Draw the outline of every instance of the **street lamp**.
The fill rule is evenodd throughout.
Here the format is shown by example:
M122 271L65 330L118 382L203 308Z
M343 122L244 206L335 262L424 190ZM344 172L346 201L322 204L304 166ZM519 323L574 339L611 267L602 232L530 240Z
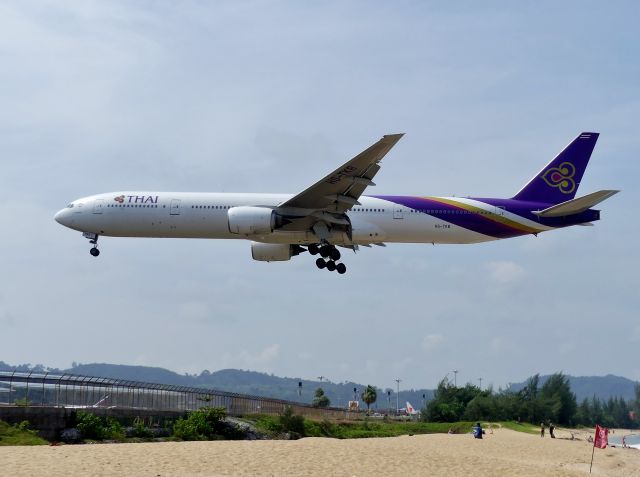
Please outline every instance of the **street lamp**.
M396 415L397 415L399 408L399 385L401 381L400 377L399 379L398 377L395 381L397 385L396 404Z
M298 384L298 394L299 398L301 398L302 392L302 381L299 381Z
M457 373L460 371L456 370L451 371L454 373L454 387L457 387Z
M480 378L482 377L478 378L479 382L479 388L481 391L482 387L482 378Z
M391 410L390 398L391 400L391 390L387 390L388 402L388 410L389 414Z

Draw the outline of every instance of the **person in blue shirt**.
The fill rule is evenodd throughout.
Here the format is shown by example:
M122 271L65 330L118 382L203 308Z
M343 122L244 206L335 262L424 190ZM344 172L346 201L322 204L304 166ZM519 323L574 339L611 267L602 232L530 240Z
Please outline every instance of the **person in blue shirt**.
M474 438L478 439L482 439L483 438L482 433L483 435L483 431L480 423L478 422L473 428L473 432Z

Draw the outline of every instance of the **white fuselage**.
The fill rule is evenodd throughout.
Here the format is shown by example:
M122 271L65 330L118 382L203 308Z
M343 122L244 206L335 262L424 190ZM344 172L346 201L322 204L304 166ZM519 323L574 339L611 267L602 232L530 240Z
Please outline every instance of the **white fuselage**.
M117 192L95 195L77 200L56 214L56 220L67 227L81 231L105 236L124 237L243 239L267 243L310 244L318 242L318 237L311 231L277 231L267 234L238 235L230 232L228 222L228 210L233 207L245 206L276 207L290 198L288 194L132 192ZM331 242L339 245L366 244L388 242L419 243L473 243L495 240L495 238L451 223L443 218L420 212L387 200L362 195L357 204L348 213L353 232L351 239L342 233L338 236L333 236ZM477 206L486 209L486 213L494 213L495 207L478 201Z

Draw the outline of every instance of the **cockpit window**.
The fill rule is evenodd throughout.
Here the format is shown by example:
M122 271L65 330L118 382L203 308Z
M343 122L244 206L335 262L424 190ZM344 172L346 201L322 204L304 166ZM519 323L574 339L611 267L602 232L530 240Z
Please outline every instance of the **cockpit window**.
M72 208L75 206L73 205L75 204L71 203L67 205L67 208Z

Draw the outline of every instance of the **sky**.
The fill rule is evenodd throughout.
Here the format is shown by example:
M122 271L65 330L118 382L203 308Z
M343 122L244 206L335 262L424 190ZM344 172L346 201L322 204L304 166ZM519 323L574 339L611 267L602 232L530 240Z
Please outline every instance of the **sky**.
M321 375L335 382L351 380L383 387L431 388L458 369L457 380L501 387L536 373L616 374L640 381L640 354L638 216L640 81L640 5L636 2L413 2L347 2L8 1L0 4L0 184L4 199L0 254L0 360L67 368L74 361L162 366L181 373L237 367L310 380ZM101 256L93 259L81 234L54 223L53 214L72 200L96 193L125 190L298 193L388 133L407 133L385 158L370 194L511 196L582 130L602 133L578 194L618 188L623 192L602 204L602 220L593 227L575 227L533 236L473 245L390 244L346 255L347 275L319 271L306 253L285 263L254 262L246 241L100 238Z

